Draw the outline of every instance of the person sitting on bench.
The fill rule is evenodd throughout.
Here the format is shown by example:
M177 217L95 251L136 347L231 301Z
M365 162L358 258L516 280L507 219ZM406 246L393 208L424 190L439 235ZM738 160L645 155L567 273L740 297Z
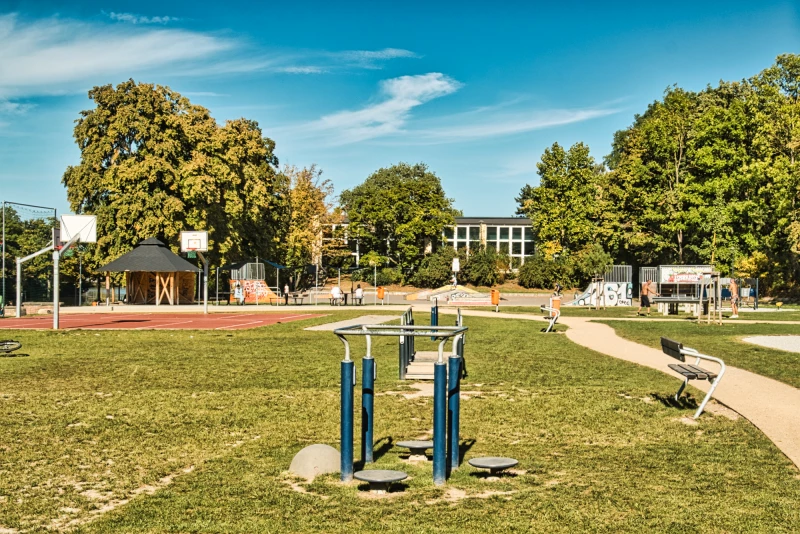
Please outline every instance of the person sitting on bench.
M359 305L363 304L363 289L362 289L360 284L358 284L355 290L355 292L353 298L353 304L357 301Z
M337 285L331 289L331 305L340 305L343 301L343 295L340 287Z

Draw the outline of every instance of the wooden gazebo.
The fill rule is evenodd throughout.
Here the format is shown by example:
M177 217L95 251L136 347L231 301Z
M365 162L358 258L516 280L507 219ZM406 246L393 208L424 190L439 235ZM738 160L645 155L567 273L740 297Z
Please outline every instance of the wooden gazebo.
M150 238L142 241L130 252L98 269L102 272L124 272L126 276L126 292L129 304L152 304L159 305L163 303L171 305L194 303L197 273L200 269L171 251L166 245L156 238Z

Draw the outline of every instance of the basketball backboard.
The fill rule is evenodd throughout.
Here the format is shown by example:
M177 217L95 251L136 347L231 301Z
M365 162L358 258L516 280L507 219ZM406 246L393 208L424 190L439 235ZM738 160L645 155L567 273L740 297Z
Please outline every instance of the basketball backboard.
M208 233L205 231L183 231L181 234L181 252L208 252Z
M60 241L67 244L74 236L79 236L79 241L83 243L95 243L97 239L96 234L96 215L61 215Z

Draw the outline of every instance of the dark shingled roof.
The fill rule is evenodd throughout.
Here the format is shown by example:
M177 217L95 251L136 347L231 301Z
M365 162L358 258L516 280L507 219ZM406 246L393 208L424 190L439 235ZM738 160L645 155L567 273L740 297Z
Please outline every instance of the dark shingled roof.
M155 238L149 238L140 242L132 251L109 263L99 268L98 272L196 272L200 269L174 253L163 243Z

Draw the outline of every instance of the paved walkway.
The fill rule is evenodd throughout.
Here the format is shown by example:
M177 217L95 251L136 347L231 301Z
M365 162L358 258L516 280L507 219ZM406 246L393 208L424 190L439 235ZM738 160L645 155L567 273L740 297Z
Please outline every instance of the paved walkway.
M356 325L373 325L380 324L399 319L399 316L387 315L368 315L350 319L305 328L304 330L311 331L333 331L337 329L343 328Z
M796 466L800 467L800 390L775 380L738 368L728 366L725 374L714 394L714 398L744 416L764 433ZM571 341L606 355L649 367L682 379L678 374L671 371L666 365L675 361L658 350L619 337L611 326L595 322L598 318L562 317L559 321L569 327L566 334ZM532 314L500 313L462 309L462 315L531 320L544 324L543 316ZM710 384L705 381L693 381L691 385L706 392ZM450 310L439 310L446 315ZM785 320L775 323L786 324Z

